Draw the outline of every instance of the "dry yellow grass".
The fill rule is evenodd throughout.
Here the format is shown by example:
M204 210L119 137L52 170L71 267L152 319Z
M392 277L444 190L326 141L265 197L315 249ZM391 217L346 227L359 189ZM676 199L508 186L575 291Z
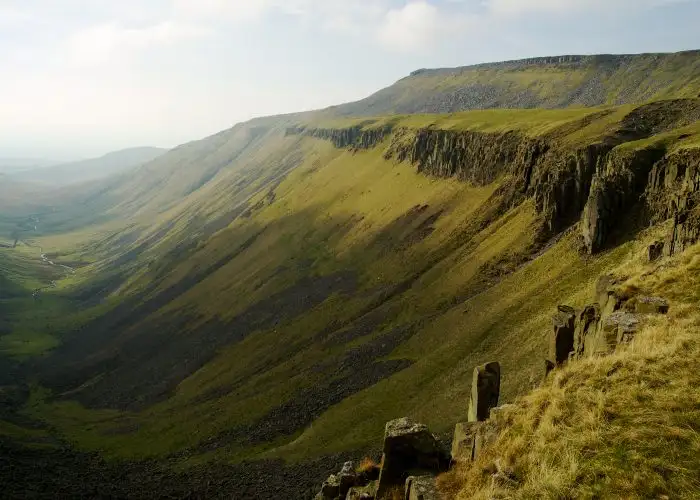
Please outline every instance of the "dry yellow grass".
M506 498L522 499L539 498L700 498L700 322L698 271L700 267L700 246L695 246L679 256L651 265L641 265L638 255L617 270L627 278L624 286L667 297L671 303L670 315L647 318L643 329L633 342L609 356L575 362L558 371L539 388L520 400L505 416L508 425L477 461L442 477L440 483L447 498L467 499Z

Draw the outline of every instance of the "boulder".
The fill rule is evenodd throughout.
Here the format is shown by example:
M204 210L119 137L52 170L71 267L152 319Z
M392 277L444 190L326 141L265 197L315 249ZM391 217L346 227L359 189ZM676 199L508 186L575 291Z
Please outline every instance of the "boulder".
M440 497L437 488L435 476L425 475L423 476L411 476L406 479L404 500L438 500Z
M599 354L612 352L618 344L630 342L638 330L639 326L639 316L633 313L622 311L618 311L605 318L602 323L599 337L595 352Z
M332 500L336 499L339 495L340 491L340 480L338 476L331 474L328 478L323 484L321 490L321 498L326 499Z
M475 462L478 459L484 449L491 444L497 439L500 427L497 422L489 420L484 422L478 427L474 441L474 446L472 455Z
M550 339L549 353L551 362L552 361L558 366L563 364L569 359L569 353L574 350L574 328L576 316L575 310L568 306L563 306L559 305L557 313L552 317L553 329Z
M475 438L479 424L478 422L465 422L456 424L452 443L451 454L453 463L456 462L467 462L472 460L472 456Z
M576 322L574 336L574 346L573 353L575 358L582 358L586 353L592 351L591 345L595 337L601 314L599 304L586 305L583 310L579 313ZM588 352L586 349L587 342L589 345Z
M658 297L638 296L633 299L634 311L639 314L666 314L669 309L668 301L662 298Z
M471 422L483 421L487 419L491 408L497 407L500 393L500 364L497 362L490 362L475 368L473 373L471 393L468 412L468 421Z
M512 404L505 404L491 409L489 418L492 422L496 424L500 424L502 420L504 420L508 414L509 411L513 410L517 407Z
M402 418L386 423L383 451L383 458L376 497L380 498L393 488L398 486L403 487L408 476L413 475L437 474L445 470L449 465L449 457L438 441L425 425L414 422L407 418Z
M657 241L648 246L647 251L647 258L648 262L653 262L659 259L663 256L664 250L664 241Z
M614 287L620 282L611 275L600 276L596 284L596 292L597 302L600 307L601 315L606 315L615 311L621 307L623 300L618 294Z
M347 493L349 489L357 484L357 475L355 471L353 462L349 461L344 464L338 476L339 488L339 498L345 498Z

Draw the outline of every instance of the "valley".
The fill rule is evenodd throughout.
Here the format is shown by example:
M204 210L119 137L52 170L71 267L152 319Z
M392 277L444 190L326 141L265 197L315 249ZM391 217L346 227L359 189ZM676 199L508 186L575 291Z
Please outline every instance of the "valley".
M408 415L448 441L467 410L474 367L497 359L501 367L501 403L519 402L541 384L553 313L560 304L583 304L594 293L598 277L630 265L654 240L669 238L668 260L694 254L699 235L696 170L700 164L700 53L690 52L670 55L542 59L467 68L419 72L363 101L318 111L254 119L210 137L174 148L133 170L76 187L63 187L35 197L4 197L0 209L0 480L35 498L50 489L72 497L280 498L313 498L324 478L348 461L377 455L386 422ZM694 304L678 287L658 285L672 299Z

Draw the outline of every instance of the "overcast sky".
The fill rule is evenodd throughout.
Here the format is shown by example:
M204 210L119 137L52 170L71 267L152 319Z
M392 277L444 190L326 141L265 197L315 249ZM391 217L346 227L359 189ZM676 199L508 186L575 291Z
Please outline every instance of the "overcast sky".
M91 156L126 147L144 145L169 147L208 135L255 116L318 108L361 98L421 67L456 66L488 61L569 53L671 51L700 48L700 0L0 0L0 157L38 157L62 159Z

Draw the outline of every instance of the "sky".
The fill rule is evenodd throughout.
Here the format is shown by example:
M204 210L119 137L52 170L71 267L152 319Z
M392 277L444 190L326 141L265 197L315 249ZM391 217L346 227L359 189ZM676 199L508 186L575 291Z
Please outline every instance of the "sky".
M700 0L0 0L0 158L14 157L64 160L91 157L127 147L142 146L171 147L215 133L252 117L321 108L363 98L419 68L469 65L475 63L548 55L674 51L700 48Z

